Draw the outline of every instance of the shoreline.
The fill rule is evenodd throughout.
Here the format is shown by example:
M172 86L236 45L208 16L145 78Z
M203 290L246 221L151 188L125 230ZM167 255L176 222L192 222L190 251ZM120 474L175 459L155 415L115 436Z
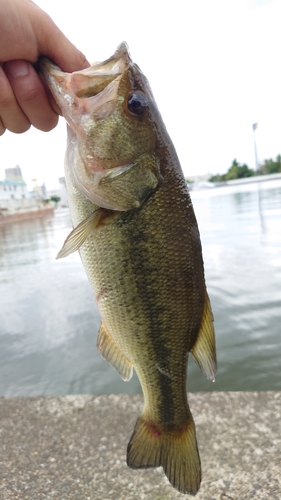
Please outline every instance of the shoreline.
M190 190L206 189L210 189L228 186L231 186L247 184L271 181L276 180L281 180L281 173L277 173L273 174L260 175L225 181L221 181L213 182L205 180L206 181L200 180L195 180L191 183L187 183Z
M40 208L28 210L24 210L16 212L10 213L0 214L0 225L8 224L14 222L19 222L24 220L28 220L36 218L54 214L54 208L52 207L48 207L46 208Z
M251 183L258 182L268 181L272 180L281 179L281 173L277 173L273 174L259 175L255 176L236 179L231 180L227 181L217 182L214 183L216 187L218 187L228 185L235 185Z

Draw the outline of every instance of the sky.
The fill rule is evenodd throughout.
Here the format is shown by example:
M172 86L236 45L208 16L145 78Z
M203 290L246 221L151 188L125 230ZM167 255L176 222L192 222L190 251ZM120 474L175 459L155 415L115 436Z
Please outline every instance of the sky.
M137 3L126 0L108 0L101 2L90 0L69 1L59 0L36 0L37 4L47 12L66 35L91 61L101 61L111 56L119 43L124 40L128 43L132 58L140 67L148 79L158 106L178 154L186 178L209 173L225 173L235 157L239 163L245 163L251 168L255 168L254 144L252 124L258 123L256 138L259 161L276 156L281 152L281 43L280 34L281 0L175 0L161 3L156 0L143 0ZM32 128L26 133L18 135L7 132L0 138L0 179L4 179L4 169L20 165L28 187L32 188L31 178L37 178L38 183L45 182L48 190L58 187L58 178L64 175L63 167L66 142L66 125L62 117L59 124L53 131L45 133Z

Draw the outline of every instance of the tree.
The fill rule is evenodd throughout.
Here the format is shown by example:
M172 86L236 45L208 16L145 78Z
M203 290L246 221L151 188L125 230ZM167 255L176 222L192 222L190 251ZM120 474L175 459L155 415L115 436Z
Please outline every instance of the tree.
M58 203L59 202L61 198L59 196L55 195L54 195L50 197L50 200L56 202L54 203Z
M249 177L255 175L255 174L254 170L250 169L249 168L246 164L240 165L236 159L234 159L231 165L226 174L220 175L218 174L210 178L210 182L214 182L231 180L235 179Z
M58 202L62 199L58 196L56 195L54 195L50 197L50 200L54 202L55 202L55 207L57 207Z
M233 160L232 164L227 173L225 177L225 180L230 180L234 179L250 177L254 175L256 173L245 164L241 165L235 160L237 159Z
M281 172L281 155L277 155L276 160L271 159L273 158L267 159L265 159L263 164L260 168L259 170L259 174L264 175Z

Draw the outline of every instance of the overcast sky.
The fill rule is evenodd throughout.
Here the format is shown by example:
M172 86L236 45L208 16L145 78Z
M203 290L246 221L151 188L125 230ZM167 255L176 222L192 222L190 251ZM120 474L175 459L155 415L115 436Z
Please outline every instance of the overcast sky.
M37 0L37 4L49 13L68 38L82 50L90 61L103 60L111 55L122 40L126 40L129 45L132 58L142 69L149 81L159 108L178 153L186 177L209 172L216 173L225 173L234 158L254 169L255 165L252 124L258 121L257 140L259 160L275 156L281 152L281 43L280 38L281 0L173 0L165 3L154 0L144 0L137 2L126 0L107 0L103 2L91 0L68 1L60 0ZM6 132L0 139L0 179L4 177L4 169L20 164L26 181L31 188L30 178L37 178L39 182L44 181L49 189L57 186L57 178L62 176L66 138L65 124L62 118L59 125L52 132L44 133L34 129L20 135Z

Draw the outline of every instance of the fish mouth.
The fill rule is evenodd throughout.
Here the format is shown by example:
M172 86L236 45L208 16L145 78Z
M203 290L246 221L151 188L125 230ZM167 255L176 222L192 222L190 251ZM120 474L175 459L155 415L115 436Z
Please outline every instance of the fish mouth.
M97 119L106 117L113 111L114 103L116 104L118 96L117 93L119 83L125 71L133 64L129 52L127 42L122 42L111 57L102 62L93 63L89 68L71 73L64 72L57 66L44 56L39 60L39 66L44 76L46 83L62 111L62 113L72 128L77 128L72 126L73 119L77 111L79 115L87 113L91 113Z

